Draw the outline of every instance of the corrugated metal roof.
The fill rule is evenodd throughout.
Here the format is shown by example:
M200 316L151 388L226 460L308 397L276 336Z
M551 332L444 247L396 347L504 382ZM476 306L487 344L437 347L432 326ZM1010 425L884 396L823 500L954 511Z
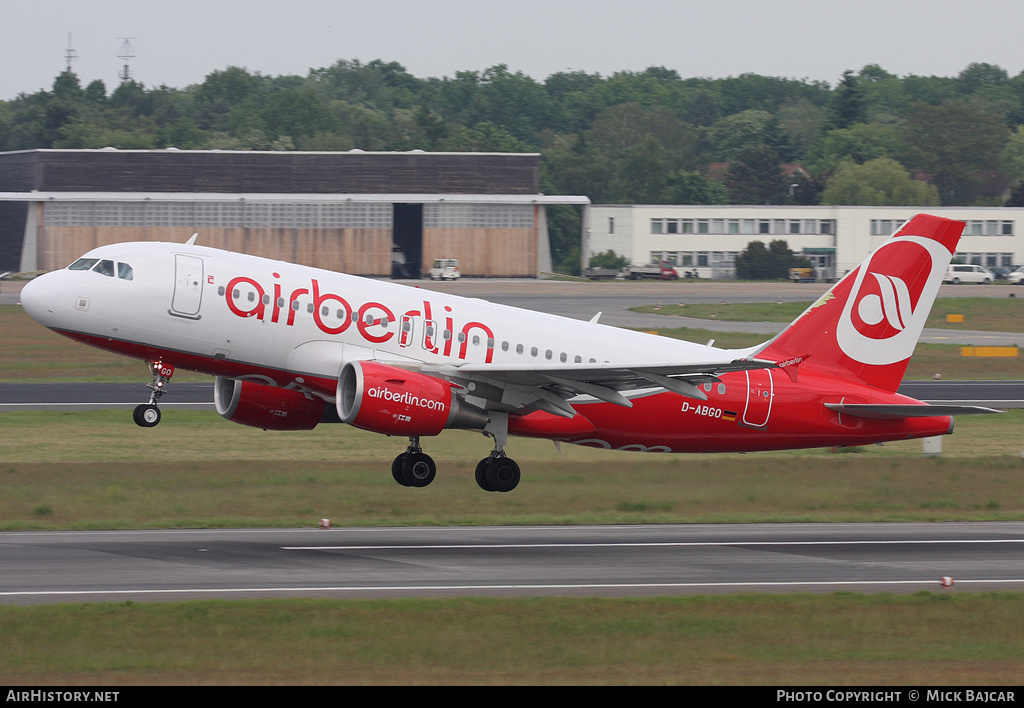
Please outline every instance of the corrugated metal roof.
M198 202L208 201L223 202L239 201L260 202L326 203L348 202L397 203L464 203L487 204L561 204L590 205L590 198L578 195L506 194L318 194L274 193L201 193L179 192L0 192L0 201L41 202L53 201L96 202L138 202L153 201Z

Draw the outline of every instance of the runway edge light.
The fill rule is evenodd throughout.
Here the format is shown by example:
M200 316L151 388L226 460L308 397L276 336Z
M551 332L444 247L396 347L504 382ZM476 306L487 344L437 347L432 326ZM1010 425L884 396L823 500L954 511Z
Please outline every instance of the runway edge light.
M953 587L954 583L953 578L948 576L943 576L940 582L940 586L944 588L949 588Z

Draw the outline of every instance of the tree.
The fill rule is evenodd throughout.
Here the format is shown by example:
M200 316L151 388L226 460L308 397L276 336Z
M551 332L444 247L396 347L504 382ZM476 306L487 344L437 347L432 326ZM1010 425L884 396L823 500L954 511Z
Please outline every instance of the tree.
M905 148L902 162L910 168L923 170L933 175L932 182L938 187L941 200L944 205L971 205L984 196L983 187L985 172L996 167L999 154L1008 137L1008 131L999 118L968 101L954 100L935 106L918 102L912 109L903 136Z
M711 126L708 131L708 138L713 151L713 156L716 161L732 162L738 154L749 147L769 143L768 136L772 115L766 111L754 110L746 110L739 113L724 117Z
M796 255L790 250L786 241L782 240L773 240L767 248L762 241L756 240L750 242L745 250L737 255L735 259L736 274L738 279L759 280L765 280L784 279L788 278L788 269L795 267L810 267L812 263L807 259Z
M728 169L727 182L731 204L781 204L786 192L777 152L768 145L752 145L741 150Z
M832 127L837 128L847 128L857 123L866 122L866 111L863 91L857 78L851 70L847 70L835 90L830 108Z
M552 254L553 267L556 272L572 275L580 275L581 247L581 215L579 209L571 205L547 205L545 209Z
M813 171L820 174L831 174L844 160L859 163L883 157L895 157L900 149L900 139L897 128L892 125L873 123L859 123L848 128L831 130L809 150L805 164Z
M729 204L729 193L727 188L719 182L696 172L688 172L679 170L669 174L664 190L662 203L671 204Z
M935 206L940 204L938 192L934 185L913 179L903 166L890 158L879 158L860 165L852 162L844 162L827 183L820 199L823 204L849 205L894 206L910 205L919 206Z
M598 267L610 269L619 270L629 265L629 259L624 256L620 256L612 250L592 255L589 261L589 267L594 268Z

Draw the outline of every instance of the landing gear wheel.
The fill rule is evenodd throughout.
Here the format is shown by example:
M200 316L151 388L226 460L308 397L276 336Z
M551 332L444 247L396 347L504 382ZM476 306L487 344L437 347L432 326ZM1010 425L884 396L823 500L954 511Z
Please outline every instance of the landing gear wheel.
M403 486L407 486L402 473L403 464L409 453L400 453L393 461L391 469L394 480Z
M491 459L490 456L479 461L475 470L475 479L479 487L485 491L493 491L488 485L486 478L486 468Z
M406 453L405 459L401 465L402 482L405 486L416 487L425 487L433 481L436 475L436 465L430 456L421 452Z
M520 480L520 469L517 463L510 458L502 456L490 458L485 467L484 475L488 490L498 492L509 492L516 488Z
M154 427L160 422L161 414L157 406L153 404L143 404L136 407L133 412L133 418L135 423L141 427Z

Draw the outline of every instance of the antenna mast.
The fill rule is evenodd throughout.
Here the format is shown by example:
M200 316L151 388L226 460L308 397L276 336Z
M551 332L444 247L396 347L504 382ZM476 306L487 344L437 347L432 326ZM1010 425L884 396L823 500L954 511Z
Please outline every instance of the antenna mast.
M68 32L68 42L65 54L66 66L65 72L72 73L72 62L77 58L77 54L72 45L72 33Z
M132 79L131 70L128 61L136 56L130 40L134 38L126 37L121 37L123 41L118 51L117 56L124 62L123 67L118 76L123 84Z

